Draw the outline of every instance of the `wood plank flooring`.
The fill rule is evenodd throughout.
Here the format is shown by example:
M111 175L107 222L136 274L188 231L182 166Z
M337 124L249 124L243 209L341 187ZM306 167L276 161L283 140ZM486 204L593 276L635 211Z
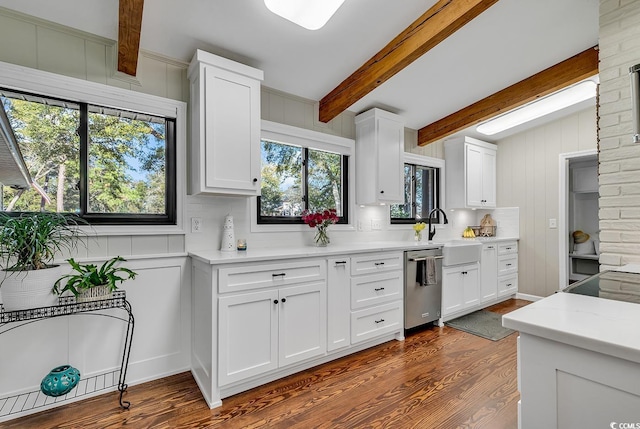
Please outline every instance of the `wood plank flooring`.
M0 424L0 428L157 428L285 428L301 429L320 428L404 428L435 429L467 428L516 429L517 423L516 338L518 334L513 334L500 341L494 342L448 327L433 327L408 335L404 342L392 341L344 358L319 366L223 400L223 406L212 410L207 407L190 373L184 373L129 388L125 396L132 404L129 411L120 410L115 392ZM527 301L511 299L488 309L503 314L525 305Z

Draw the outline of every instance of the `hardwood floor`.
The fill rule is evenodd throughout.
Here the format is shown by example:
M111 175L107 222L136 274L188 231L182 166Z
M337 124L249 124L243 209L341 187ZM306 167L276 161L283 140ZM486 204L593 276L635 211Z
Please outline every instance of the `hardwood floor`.
M223 406L212 410L207 407L190 373L184 373L129 388L125 398L133 403L129 411L119 409L115 392L0 424L0 428L171 428L416 428L423 429L464 428L515 429L517 424L516 334L495 342L447 327L433 327L408 335L404 342L392 341L353 355L325 364L223 400ZM525 301L511 299L488 309L504 314L529 303Z

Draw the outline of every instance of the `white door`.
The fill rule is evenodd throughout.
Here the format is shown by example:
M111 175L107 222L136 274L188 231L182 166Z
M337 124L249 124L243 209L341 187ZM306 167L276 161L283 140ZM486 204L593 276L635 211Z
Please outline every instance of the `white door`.
M483 248L481 256L481 268L480 272L481 276L481 301L486 302L497 298L497 290L498 286L497 273L497 248L495 244L485 244Z
M496 207L496 151L489 149L483 149L482 158L482 195L481 202L484 207Z
M442 292L442 316L444 317L457 311L462 310L464 304L463 285L463 281L461 273L462 269L454 267L443 267Z
M478 305L480 301L479 269L477 264L465 266L462 272L462 278L464 286L463 288L464 304L464 309Z
M279 366L281 367L313 357L325 354L327 349L327 323L326 284L324 280L303 285L279 289Z
M344 258L328 259L328 279L327 290L328 312L328 329L327 346L329 352L350 345L350 258L346 257Z
M473 145L466 144L465 147L466 154L465 158L466 180L466 202L468 207L481 207L483 204L483 182L483 148Z
M219 382L221 386L254 376L278 368L278 290L273 290L228 296L219 298L219 361L218 372Z

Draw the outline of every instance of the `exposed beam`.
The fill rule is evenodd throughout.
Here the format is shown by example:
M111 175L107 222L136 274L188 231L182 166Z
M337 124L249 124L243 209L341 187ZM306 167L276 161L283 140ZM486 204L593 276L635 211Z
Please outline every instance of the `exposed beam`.
M141 31L144 0L119 0L119 22L118 45L118 71L125 73L132 76L136 76Z
M598 74L598 54L597 45L523 80L422 128L418 132L418 146L424 146L471 126L476 125L498 115L506 112L594 75Z
M440 0L397 36L381 50L321 100L319 108L319 121L328 122L380 85L420 57L499 0Z

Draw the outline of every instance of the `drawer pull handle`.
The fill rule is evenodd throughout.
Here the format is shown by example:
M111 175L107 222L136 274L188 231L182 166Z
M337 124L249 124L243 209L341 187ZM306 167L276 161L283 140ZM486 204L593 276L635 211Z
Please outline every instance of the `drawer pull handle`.
M346 261L336 261L335 264L336 265L346 264Z
M462 270L461 274L465 275L469 273L465 271L463 271Z
M373 264L376 266L380 266L386 264L383 262L377 262Z
M505 286L509 287L512 287L512 283L510 283Z
M279 301L276 299L274 299L273 303L276 304L278 304Z
M504 249L508 250L512 250L512 248L511 247L507 247Z
M511 263L507 263L506 266L509 267L513 265Z
M381 291L385 289L384 287L379 287L381 288L374 288L374 291Z
M281 301L283 303L285 303L286 302L286 298L282 298Z
M287 274L285 273L281 273L275 274L276 273L272 274L272 277L283 277Z
M379 319L381 320L375 320L375 322L376 324L381 323L385 321L384 319Z

